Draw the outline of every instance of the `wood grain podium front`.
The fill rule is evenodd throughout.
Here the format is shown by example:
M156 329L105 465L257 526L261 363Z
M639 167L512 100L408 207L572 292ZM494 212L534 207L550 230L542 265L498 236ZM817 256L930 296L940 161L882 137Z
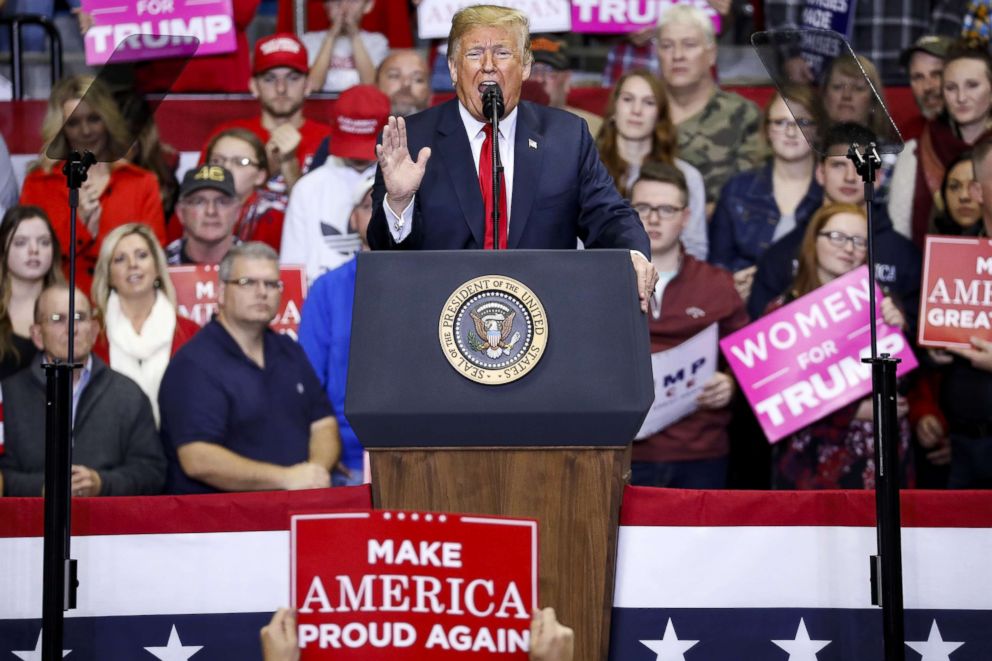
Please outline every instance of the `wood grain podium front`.
M575 628L577 661L605 661L608 649L619 510L624 479L629 470L630 444L652 402L654 393L646 317L640 312L629 253L621 250L553 251L480 251L361 253L358 258L345 413L363 446L371 452L373 504L379 509L423 510L527 517L539 520L539 601L556 609L560 622Z
M619 510L625 475L629 469L629 446L625 448L609 447L529 447L381 449L371 450L373 506L379 509L404 509L529 517L539 520L540 575L539 592L541 605L555 607L559 621L575 629L575 661L603 661L607 658L614 577Z

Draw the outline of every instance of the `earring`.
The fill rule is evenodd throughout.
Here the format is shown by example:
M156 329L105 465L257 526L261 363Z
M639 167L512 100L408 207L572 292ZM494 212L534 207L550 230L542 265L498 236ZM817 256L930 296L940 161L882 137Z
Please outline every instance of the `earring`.
M154 288L158 289L161 288L162 284L160 278L156 278L153 283Z

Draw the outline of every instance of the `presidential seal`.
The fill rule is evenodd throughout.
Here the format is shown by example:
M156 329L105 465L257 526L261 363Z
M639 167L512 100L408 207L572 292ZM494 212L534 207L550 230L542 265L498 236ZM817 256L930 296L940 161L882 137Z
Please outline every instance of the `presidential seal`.
M442 350L449 363L464 377L485 385L498 385L512 382L526 375L542 358L547 342L547 320L543 306L535 294L519 281L499 275L486 275L466 282L457 288L444 304L439 323L439 339Z

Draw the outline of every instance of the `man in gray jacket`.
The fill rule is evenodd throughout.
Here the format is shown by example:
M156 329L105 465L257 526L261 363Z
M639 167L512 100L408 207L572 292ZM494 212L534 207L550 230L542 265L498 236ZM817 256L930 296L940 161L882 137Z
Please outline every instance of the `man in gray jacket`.
M156 429L149 400L136 383L111 369L98 357L90 353L99 328L86 297L76 289L75 360L84 365L73 374L73 441L71 487L73 496L131 495L160 493L164 484L166 461ZM41 496L44 480L46 403L44 361L67 358L69 290L63 283L46 288L38 298L35 308L35 322L31 329L32 340L41 352L29 367L2 382L3 432L0 448L0 487L4 496Z

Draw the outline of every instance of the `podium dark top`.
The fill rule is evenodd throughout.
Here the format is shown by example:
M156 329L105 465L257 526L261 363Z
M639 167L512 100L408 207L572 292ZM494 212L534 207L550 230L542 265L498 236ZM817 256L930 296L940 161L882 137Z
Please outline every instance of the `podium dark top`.
M569 112L523 101L517 106L517 120L513 149L514 159L507 246L512 249L574 249L578 237L587 248L634 249L650 256L650 242L636 213L617 191L613 181L602 164L585 120ZM424 146L433 149L414 201L411 234L398 245L388 231L393 219L383 207L385 186L381 171L377 172L373 193L373 214L367 234L371 249L422 250L480 249L484 243L485 214L476 165L464 124L459 113L457 98L406 118L409 154L416 156Z
M621 250L513 251L434 251L361 253L358 260L345 413L364 447L513 446L621 446L631 442L654 398L647 322L639 307L629 252ZM490 274L519 280L542 302L547 320L547 344L542 358L527 375L510 383L486 386L466 378L448 362L439 339L439 321L448 299L467 281Z

